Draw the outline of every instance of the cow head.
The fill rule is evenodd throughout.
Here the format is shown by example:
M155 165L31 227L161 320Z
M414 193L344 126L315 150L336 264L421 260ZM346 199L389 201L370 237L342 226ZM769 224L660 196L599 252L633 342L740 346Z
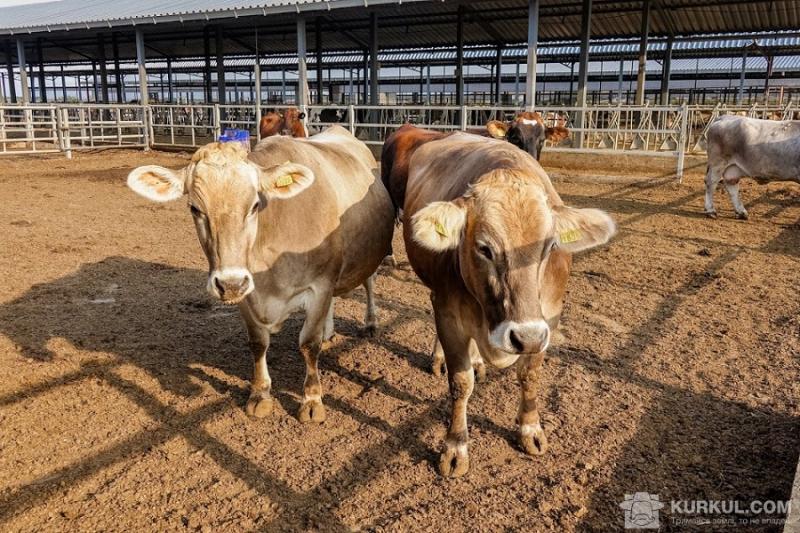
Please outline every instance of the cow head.
M288 108L283 113L277 112L267 112L262 116L259 127L262 138L278 135L287 135L295 137L307 137L305 126L303 122L305 118L305 114L296 108Z
M201 245L209 262L208 292L225 303L234 304L243 300L255 288L249 258L259 230L258 222L259 214L270 200L291 198L309 187L314 181L314 173L305 166L289 162L269 168L263 168L248 160L246 151L239 143L212 143L198 150L187 167L177 171L154 165L138 167L129 174L127 183L132 190L152 201L167 202L188 194L188 203Z
M515 170L495 170L481 177L466 194L452 201L434 202L414 214L411 221L413 239L423 247L436 252L456 249L460 274L467 289L481 307L489 334L488 342L496 349L509 354L536 353L546 350L550 335L547 319L542 312L542 286L549 278L544 274L550 254L559 248L567 252L576 252L600 245L608 241L616 231L614 221L603 211L550 205L542 183L538 178Z
M486 126L488 132L492 137L505 140L525 151L538 160L540 157L545 140L557 143L569 137L569 130L564 126L545 127L540 114L535 112L525 112L520 114L513 120L509 122L505 122L494 120L488 122Z

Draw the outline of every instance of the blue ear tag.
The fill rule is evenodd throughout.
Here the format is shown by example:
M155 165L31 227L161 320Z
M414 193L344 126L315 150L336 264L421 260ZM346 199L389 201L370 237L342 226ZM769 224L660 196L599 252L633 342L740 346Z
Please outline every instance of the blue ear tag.
M237 129L233 128L226 128L218 140L220 143L235 142L239 143L249 152L250 150L250 134L248 130Z

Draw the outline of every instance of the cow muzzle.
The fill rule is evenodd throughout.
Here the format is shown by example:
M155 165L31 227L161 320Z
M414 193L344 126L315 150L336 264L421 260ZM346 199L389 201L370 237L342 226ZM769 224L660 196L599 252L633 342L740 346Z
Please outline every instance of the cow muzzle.
M254 283L252 275L247 269L239 268L228 268L212 272L208 279L207 290L213 296L220 299L224 304L236 304L240 302L249 294L254 290Z
M495 349L514 354L526 354L543 352L548 347L550 338L550 330L548 325L543 319L519 323L512 321L505 321L492 330L489 336L490 343Z

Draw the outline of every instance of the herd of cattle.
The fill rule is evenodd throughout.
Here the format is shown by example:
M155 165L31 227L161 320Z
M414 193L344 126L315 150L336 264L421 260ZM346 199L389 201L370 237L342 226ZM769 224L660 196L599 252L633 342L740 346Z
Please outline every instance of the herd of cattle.
M420 280L430 289L437 339L434 351L434 370L446 366L452 402L451 419L439 465L443 476L461 476L469 469L466 409L475 380L487 361L500 369L515 364L521 392L517 419L520 444L527 454L539 455L548 446L537 408L537 390L544 354L559 322L573 254L606 243L616 234L615 222L602 210L565 206L538 160L545 139L557 141L570 134L564 126L546 127L538 113L522 113L510 122L491 121L485 128L464 132L434 132L404 124L384 142L379 180L376 161L368 147L339 125L308 138L299 110L265 116L260 126L263 140L250 152L238 143L212 143L198 150L187 167L175 171L157 166L136 167L127 178L130 189L151 200L163 203L186 195L198 236L209 263L208 292L226 304L238 304L248 332L254 367L247 414L264 418L272 411L271 384L266 357L271 337L294 311L306 311L298 346L307 366L299 420L321 422L326 418L317 364L323 342L334 335L333 299L363 284L367 293L366 330L372 334L377 324L373 286L378 266L390 252L395 221L403 220L403 235L409 262ZM738 178L745 176L796 180L800 174L800 124L731 117L721 119L710 128L706 212L714 216L712 194L720 180L724 181L739 216L747 216L738 196Z

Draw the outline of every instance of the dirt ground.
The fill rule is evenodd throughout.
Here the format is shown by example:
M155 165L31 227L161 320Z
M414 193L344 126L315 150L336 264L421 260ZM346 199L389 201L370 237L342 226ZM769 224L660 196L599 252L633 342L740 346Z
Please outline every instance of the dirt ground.
M0 159L0 515L0 529L7 531L329 530L426 531L621 531L624 495L647 491L660 496L662 530L695 531L673 520L695 516L672 513L669 500L788 500L800 441L800 187L790 184L757 185L746 180L741 189L752 220L734 221L730 202L718 193L719 220L702 217L702 160L682 185L665 178L664 164L642 165L639 183L577 179L596 172L597 158L579 165L548 155L544 161L568 204L606 208L620 224L620 234L610 245L576 258L563 323L564 344L549 351L540 395L550 451L537 459L522 454L514 439L518 391L513 370L489 371L488 381L478 385L470 403L471 471L459 480L443 480L435 471L448 413L446 380L428 372L433 331L427 292L410 270L397 234L398 270L383 269L377 285L382 330L375 339L360 338L364 292L336 302L336 335L320 361L328 420L320 426L302 425L295 419L305 366L296 350L300 316L274 337L268 357L277 407L270 417L256 421L243 413L252 368L244 330L235 310L215 304L204 292L206 266L184 202L152 205L124 187L128 170L140 164L183 165L188 155L129 151L25 158ZM779 531L780 526L755 523L734 530ZM730 526L710 524L702 530L731 530Z

